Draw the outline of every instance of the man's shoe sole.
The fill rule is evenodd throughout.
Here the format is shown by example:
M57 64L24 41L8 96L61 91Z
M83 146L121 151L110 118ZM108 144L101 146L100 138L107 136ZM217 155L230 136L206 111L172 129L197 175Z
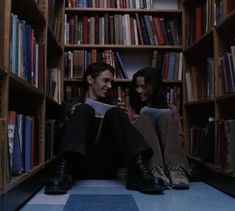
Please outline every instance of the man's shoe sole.
M181 185L183 186L177 185L172 185L171 187L172 189L181 190L185 190L189 189L189 186Z
M53 195L62 195L67 193L68 191L68 189L63 189L59 187L55 186L57 187L51 187L47 188L46 186L44 193L46 194Z
M70 177L69 180L68 179L67 184L62 186L63 185L55 184L56 183L52 184L48 185L48 186L46 185L44 192L45 194L54 195L59 195L66 194L68 191L69 190L72 188L72 180Z

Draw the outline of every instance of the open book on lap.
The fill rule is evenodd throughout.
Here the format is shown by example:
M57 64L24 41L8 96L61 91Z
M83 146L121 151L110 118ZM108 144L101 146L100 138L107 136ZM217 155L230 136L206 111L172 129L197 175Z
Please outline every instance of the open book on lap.
M150 115L156 120L157 120L162 116L166 114L170 114L172 113L171 109L162 109L154 108L146 106L145 106L140 110L140 114L146 114Z
M116 106L104 103L94 100L90 98L86 98L86 99L85 103L89 105L94 108L96 116L99 117L104 117L105 113L111 108Z

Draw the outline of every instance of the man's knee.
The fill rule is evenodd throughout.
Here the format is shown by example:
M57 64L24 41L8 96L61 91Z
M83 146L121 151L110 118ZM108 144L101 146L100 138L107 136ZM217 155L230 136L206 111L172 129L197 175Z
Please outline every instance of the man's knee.
M75 114L80 112L85 113L89 113L94 114L95 112L94 107L93 109L90 105L86 104L83 103L83 104L78 105L75 110L74 113Z
M106 113L107 116L114 115L119 115L123 113L123 111L118 107L113 107L109 109Z

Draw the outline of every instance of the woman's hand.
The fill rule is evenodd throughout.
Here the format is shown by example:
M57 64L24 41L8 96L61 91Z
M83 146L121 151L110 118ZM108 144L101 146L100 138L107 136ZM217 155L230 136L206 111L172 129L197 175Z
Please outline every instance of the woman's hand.
M77 103L75 104L71 107L71 114L73 114L77 107L78 106L82 103Z
M117 104L118 107L120 108L125 112L127 112L127 107L125 101L118 101Z

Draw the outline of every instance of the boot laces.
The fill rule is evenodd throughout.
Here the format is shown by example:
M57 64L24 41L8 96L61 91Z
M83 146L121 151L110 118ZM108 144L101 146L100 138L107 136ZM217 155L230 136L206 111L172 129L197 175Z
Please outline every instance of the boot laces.
M64 177L66 174L66 163L63 159L59 165L58 172L58 176L60 176Z
M157 166L156 166L152 168L152 173L155 175L163 177L166 177L162 168L163 167Z
M180 167L172 167L170 170L170 172L175 176L173 177L184 178L186 177L184 170Z

